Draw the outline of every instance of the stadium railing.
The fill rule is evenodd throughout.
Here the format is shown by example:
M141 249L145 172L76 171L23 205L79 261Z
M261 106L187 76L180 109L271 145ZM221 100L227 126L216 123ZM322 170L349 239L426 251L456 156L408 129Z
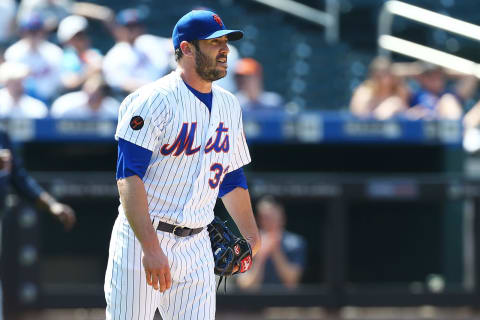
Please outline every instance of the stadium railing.
M292 0L252 0L255 2L263 4L308 21L326 27L325 40L329 43L337 43L339 39L339 11L340 3L336 0L326 0L326 11L322 11Z
M480 26L441 14L399 1L392 1L387 1L383 6L378 19L378 36L379 54L387 56L392 52L411 57L420 60L432 63L437 65L480 78L480 65L472 61L429 47L420 44L396 37L392 36L392 28L394 17L397 16L433 27L442 29L480 42Z

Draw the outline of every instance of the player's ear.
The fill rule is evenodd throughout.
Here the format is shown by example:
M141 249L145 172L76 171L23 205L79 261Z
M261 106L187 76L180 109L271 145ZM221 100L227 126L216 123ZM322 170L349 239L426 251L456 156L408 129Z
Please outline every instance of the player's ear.
M186 41L182 41L180 44L180 48L182 51L184 56L193 56L192 44Z

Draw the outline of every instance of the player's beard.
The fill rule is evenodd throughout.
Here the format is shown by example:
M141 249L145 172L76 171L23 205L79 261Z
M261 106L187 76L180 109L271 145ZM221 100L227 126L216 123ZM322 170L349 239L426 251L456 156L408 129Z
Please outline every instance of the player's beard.
M222 69L216 69L216 63L217 59L222 58L226 58L226 55L219 55L214 59L212 59L208 56L202 53L201 50L196 50L195 61L197 74L203 79L207 81L215 81L222 78L226 76L226 70Z

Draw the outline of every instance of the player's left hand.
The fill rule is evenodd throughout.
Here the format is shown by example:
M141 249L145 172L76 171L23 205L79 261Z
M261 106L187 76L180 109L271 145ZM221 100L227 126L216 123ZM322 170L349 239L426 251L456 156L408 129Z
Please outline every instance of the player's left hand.
M236 273L242 273L247 271L252 266L252 250L248 241L242 237L240 237L233 233L220 218L215 217L213 221L208 225L207 229L209 233L214 259L214 274L221 276L230 276Z
M252 248L256 247L258 248L258 243L252 240L246 239L249 244L251 249L252 249L252 259L258 253L258 249L255 251L257 252L253 252L254 249ZM237 273L240 269L240 267L238 265L234 267L234 273Z
M74 212L72 208L70 206L57 202L56 202L49 206L50 211L64 226L65 230L69 231L74 225L76 221L76 217Z

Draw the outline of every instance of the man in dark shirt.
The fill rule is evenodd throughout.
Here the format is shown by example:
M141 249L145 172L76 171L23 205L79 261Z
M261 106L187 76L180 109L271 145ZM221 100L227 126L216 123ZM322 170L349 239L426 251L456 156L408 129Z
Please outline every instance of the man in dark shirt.
M463 108L463 104L472 97L477 87L477 80L475 77L462 74L451 70L447 70L438 66L428 63L417 63L417 68L409 68L420 73L416 75L416 79L419 85L417 89L412 91L409 104L410 108L406 111L406 115L410 118L414 119L427 118L435 118L455 120L462 118ZM450 79L454 79L452 86L447 86Z
M64 204L60 203L40 187L33 178L29 176L23 166L21 159L14 149L9 136L5 131L0 130L0 212L3 212L5 208L5 199L11 184L18 193L18 194L33 202L38 208L49 212L59 220L64 226L67 231L72 228L76 220L74 212L70 207Z
M292 289L297 287L301 279L306 262L306 241L302 236L285 230L286 217L283 206L272 197L268 196L258 200L256 207L257 219L260 229L262 244L261 248L256 256L251 270L247 273L239 275L237 283L240 288L245 289L257 289L266 285L279 285L285 288Z
M60 221L64 226L66 230L70 230L75 223L76 219L74 211L68 206L59 202L40 187L33 178L28 175L22 164L22 160L13 148L9 135L4 131L0 129L0 229L1 227L1 219L5 210L6 204L6 198L10 186L12 186L19 195L35 204L37 208L50 213ZM2 304L2 296L0 291L0 320L3 320Z

